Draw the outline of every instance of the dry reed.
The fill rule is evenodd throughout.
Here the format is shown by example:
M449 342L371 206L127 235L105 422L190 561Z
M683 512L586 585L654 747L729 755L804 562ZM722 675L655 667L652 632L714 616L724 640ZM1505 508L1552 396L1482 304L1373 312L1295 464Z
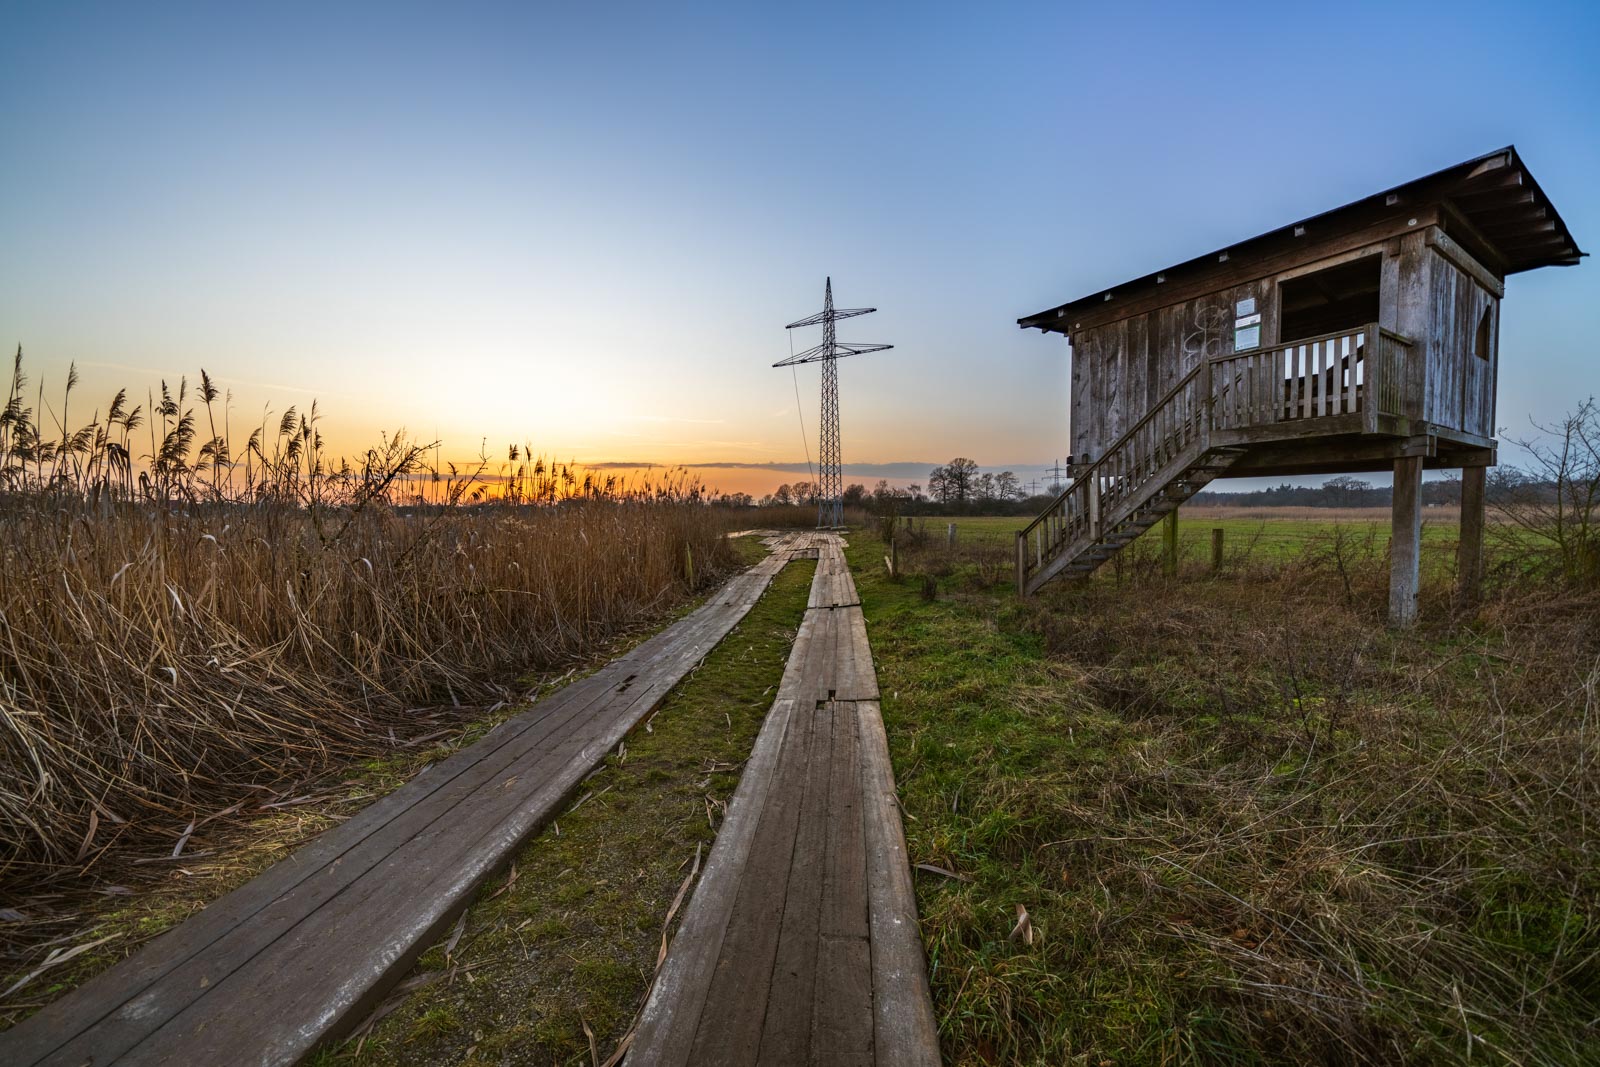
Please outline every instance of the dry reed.
M150 421L122 395L83 428L66 429L73 377L53 433L25 400L20 352L7 405L0 415L0 872L12 890L48 877L88 870L109 853L171 845L172 829L239 802L255 787L311 774L336 761L383 753L429 726L418 706L494 701L519 671L558 664L657 617L729 566L725 516L704 505L698 484L681 475L651 482L596 481L569 467L528 460L514 447L502 468L430 469L426 450L398 433L350 464L326 455L314 409L259 428L237 455L219 427L217 391L203 374L197 411L186 387L162 390ZM149 427L150 452L139 455L140 429Z

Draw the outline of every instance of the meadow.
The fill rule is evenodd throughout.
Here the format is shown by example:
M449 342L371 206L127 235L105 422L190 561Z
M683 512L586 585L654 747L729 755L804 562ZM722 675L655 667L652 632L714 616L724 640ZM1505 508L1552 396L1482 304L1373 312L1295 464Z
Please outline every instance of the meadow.
M1164 575L1155 533L1088 582L1058 583L1027 602L1013 596L1008 555L1012 521L960 520L953 549L940 520L901 547L899 577L889 576L878 536L857 535L849 550L872 637L947 1062L962 1064L1590 1063L1600 1001L1600 867L1593 862L1600 799L1594 714L1600 707L1600 601L1595 592L1531 578L1513 545L1492 554L1485 600L1468 606L1454 596L1454 532L1441 523L1425 542L1422 623L1409 633L1386 630L1386 535L1343 539L1341 522L1291 521L1275 546L1273 525L1214 572L1208 554L1189 553L1175 577ZM1262 520L1195 513L1188 526L1223 525L1234 545Z
M1335 541L1369 543L1385 549L1389 539L1390 513L1388 508L1257 508L1189 505L1179 510L1179 556L1187 562L1210 564L1213 530L1223 530L1225 563L1236 568L1251 560L1287 560L1328 546ZM1029 517L1003 516L935 516L907 520L919 540L947 538L947 525L956 524L958 544L1001 550L1012 548L1014 535L1031 521ZM1453 548L1458 536L1459 508L1434 506L1423 511L1423 541L1440 549ZM1140 558L1159 545L1159 528L1138 541L1133 558Z

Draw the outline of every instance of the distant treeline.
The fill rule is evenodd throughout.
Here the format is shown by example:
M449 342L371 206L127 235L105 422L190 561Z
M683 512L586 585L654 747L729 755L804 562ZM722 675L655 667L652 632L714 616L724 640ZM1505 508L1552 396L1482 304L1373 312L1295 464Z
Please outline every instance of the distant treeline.
M1320 486L1299 486L1286 483L1277 486L1249 491L1230 492L1208 489L1192 498L1188 506L1303 507L1342 508L1389 507L1393 490L1346 474L1330 478ZM1422 488L1423 506L1458 505L1460 501L1460 482L1454 479L1424 481Z
M997 474L979 473L974 462L959 458L931 472L927 492L919 483L897 488L880 479L873 488L855 482L844 489L844 506L875 512L911 515L1017 515L1038 513L1054 498L1054 492L1028 495L1011 472ZM1350 475L1339 475L1311 487L1284 483L1270 488L1232 492L1209 489L1190 499L1188 507L1390 507L1393 490ZM1488 491L1491 499L1541 499L1554 495L1555 485L1533 479L1515 468L1501 467L1490 470ZM778 487L774 492L758 499L748 494L725 494L714 501L725 505L776 507L815 504L816 485L804 480ZM1423 482L1422 497L1424 506L1459 505L1460 480L1448 478Z

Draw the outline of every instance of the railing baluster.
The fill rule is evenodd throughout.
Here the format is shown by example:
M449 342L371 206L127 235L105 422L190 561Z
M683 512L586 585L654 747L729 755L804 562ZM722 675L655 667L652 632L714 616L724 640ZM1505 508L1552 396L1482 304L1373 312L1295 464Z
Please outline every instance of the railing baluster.
M1252 410L1251 422L1269 423L1275 421L1272 417L1272 399L1275 394L1275 380L1276 352L1264 351L1258 354L1256 361L1257 391L1255 406Z
M1349 379L1347 388L1346 411L1353 413L1359 411L1360 403L1360 386L1364 356L1365 333L1359 331L1352 335L1349 368Z
M1324 341L1317 344L1316 371L1314 380L1315 402L1315 409L1317 417L1324 417L1327 413L1327 390L1325 378L1330 361L1330 355L1332 348L1332 341Z
M1340 338L1333 338L1328 342L1323 376L1324 402L1324 415L1337 415L1339 399L1342 393L1342 384L1338 377L1340 364Z

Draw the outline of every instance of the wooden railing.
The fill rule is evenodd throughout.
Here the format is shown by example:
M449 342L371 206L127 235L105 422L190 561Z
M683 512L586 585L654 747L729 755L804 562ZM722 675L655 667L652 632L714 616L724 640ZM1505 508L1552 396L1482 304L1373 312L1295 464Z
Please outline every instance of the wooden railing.
M1089 545L1148 498L1152 481L1181 474L1177 460L1191 461L1212 446L1213 432L1226 435L1217 445L1249 444L1249 436L1233 432L1269 427L1332 416L1361 415L1360 429L1376 433L1379 416L1411 415L1406 395L1408 339L1374 324L1200 362L1017 536L1018 591L1026 592L1036 577L1065 552Z
M1300 420L1355 414L1365 415L1365 429L1375 431L1378 415L1406 415L1406 360L1411 341L1375 324L1295 341L1287 344L1213 358L1213 429L1241 430Z
M1176 460L1203 452L1211 423L1209 412L1213 366L1203 361L1195 367L1050 504L1048 508L1017 535L1018 590L1025 592L1031 579L1074 544L1099 537L1107 523L1114 522L1133 507L1149 484Z

